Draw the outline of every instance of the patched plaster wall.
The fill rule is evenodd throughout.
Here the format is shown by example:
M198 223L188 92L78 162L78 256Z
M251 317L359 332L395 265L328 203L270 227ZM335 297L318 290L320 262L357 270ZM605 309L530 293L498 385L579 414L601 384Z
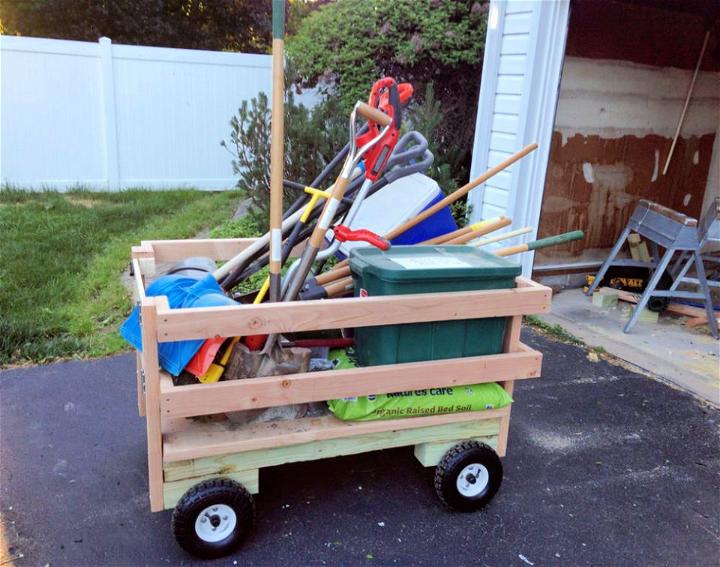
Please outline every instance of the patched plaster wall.
M651 66L624 61L566 57L560 91L540 224L540 237L581 228L587 233L583 241L541 252L536 255L536 265L603 258L626 223L637 201L642 198L650 199L692 215L701 214L720 114L720 72L701 71L667 175L662 173L692 74L691 70Z

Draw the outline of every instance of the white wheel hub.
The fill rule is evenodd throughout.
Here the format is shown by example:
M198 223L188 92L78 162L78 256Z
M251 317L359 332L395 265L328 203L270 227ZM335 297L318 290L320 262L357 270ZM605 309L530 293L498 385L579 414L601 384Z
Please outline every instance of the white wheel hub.
M236 514L232 508L223 504L215 504L204 509L198 516L195 523L195 531L199 538L206 542L212 543L220 541L224 539L232 533L236 526L237 522Z
M489 481L489 471L484 465L477 463L472 463L463 468L457 478L456 483L457 490L462 496L469 497L474 497L482 493L488 485Z

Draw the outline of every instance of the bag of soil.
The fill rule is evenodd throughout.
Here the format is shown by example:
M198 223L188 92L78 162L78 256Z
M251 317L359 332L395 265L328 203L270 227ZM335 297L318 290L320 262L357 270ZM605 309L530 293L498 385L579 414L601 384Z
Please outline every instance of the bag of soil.
M359 421L401 418L485 410L505 407L513 401L511 396L497 383L485 383L472 385L438 388L432 388L401 392L328 400L328 405L333 414L341 420Z

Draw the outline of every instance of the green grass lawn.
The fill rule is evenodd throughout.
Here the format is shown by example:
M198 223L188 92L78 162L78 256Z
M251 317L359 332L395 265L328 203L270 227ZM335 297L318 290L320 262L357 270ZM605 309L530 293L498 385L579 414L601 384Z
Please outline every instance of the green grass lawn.
M212 193L189 190L154 191L132 190L115 193L91 192L79 190L62 194L54 192L27 192L5 188L0 191L0 229L3 235L0 250L0 365L27 362L44 362L55 358L101 356L122 350L126 345L117 332L118 327L131 308L130 296L119 280L121 273L128 265L131 246L141 240L192 237L204 228L215 226L230 217L241 196L239 191Z

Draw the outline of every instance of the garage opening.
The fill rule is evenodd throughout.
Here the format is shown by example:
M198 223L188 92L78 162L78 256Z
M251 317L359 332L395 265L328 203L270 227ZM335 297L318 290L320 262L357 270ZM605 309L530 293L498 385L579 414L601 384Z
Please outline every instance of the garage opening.
M720 190L720 3L697 0L576 0L572 2L564 62L538 231L538 239L581 228L587 236L582 241L540 250L535 254L534 277L542 277L546 283L577 284L602 263L640 199L649 199L698 219ZM704 51L700 68L675 148L664 172L685 100L704 43Z

